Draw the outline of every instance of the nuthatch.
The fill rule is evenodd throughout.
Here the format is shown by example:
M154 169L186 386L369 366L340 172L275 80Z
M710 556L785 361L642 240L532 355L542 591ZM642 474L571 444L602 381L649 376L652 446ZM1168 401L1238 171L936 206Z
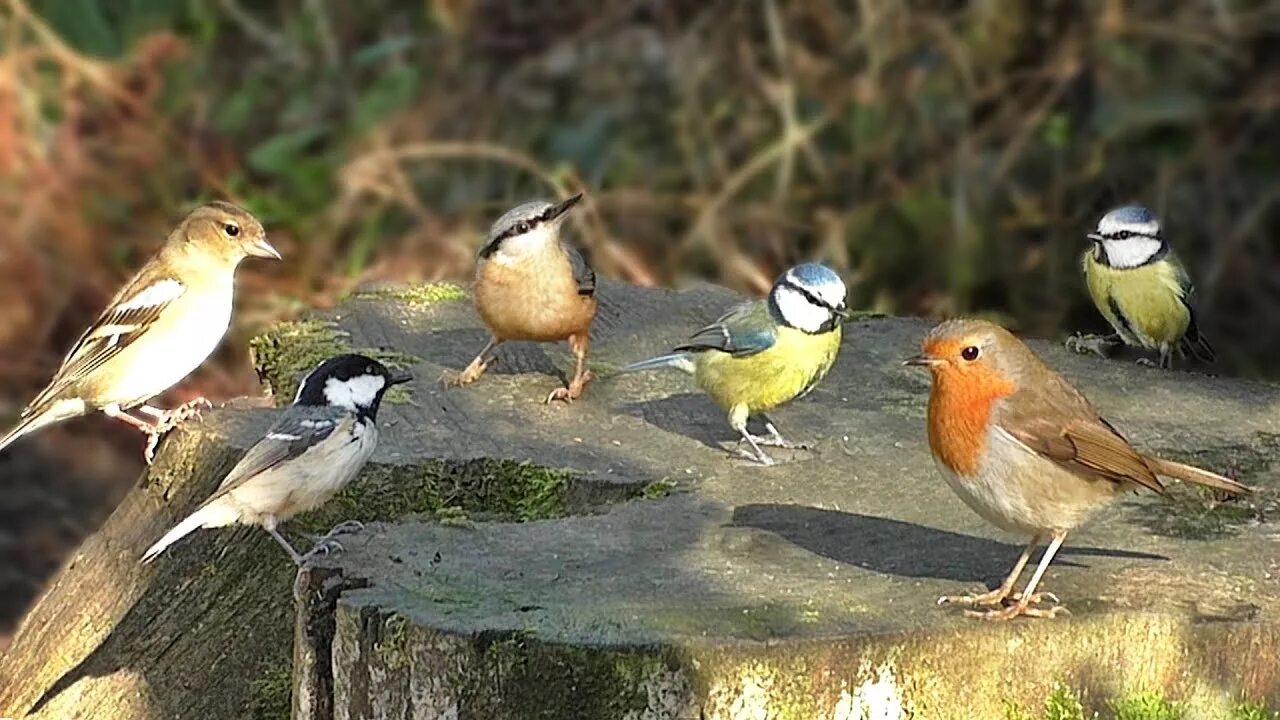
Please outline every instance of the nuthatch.
M460 375L451 381L460 385L472 383L485 372L497 347L507 341L553 342L567 340L576 360L575 372L567 386L555 389L546 399L571 401L579 397L591 375L585 364L590 340L588 334L597 309L595 274L578 250L560 238L560 228L568 210L582 198L580 193L558 203L535 201L523 204L502 215L491 227L486 244L480 249L473 293L476 310L493 336L484 348Z

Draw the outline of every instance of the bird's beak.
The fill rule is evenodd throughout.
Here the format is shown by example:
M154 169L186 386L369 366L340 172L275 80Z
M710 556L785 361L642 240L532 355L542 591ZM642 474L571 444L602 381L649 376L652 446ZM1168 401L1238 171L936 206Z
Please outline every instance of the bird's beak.
M552 207L546 217L546 221L552 221L560 217L580 201L583 196L583 193L578 193Z
M277 260L281 260L282 256L264 237L253 242L247 249L248 253L253 256Z
M832 312L843 320L848 320L851 314L849 310L844 306L842 306L830 308Z
M910 366L933 367L941 362L936 358L923 354L919 354L903 360L903 366Z
M1099 243L1103 242L1104 238L1100 233L1092 232L1088 233L1086 237L1090 240L1094 242Z
M402 384L412 381L414 379L411 373L404 371L392 371L388 381L391 386Z

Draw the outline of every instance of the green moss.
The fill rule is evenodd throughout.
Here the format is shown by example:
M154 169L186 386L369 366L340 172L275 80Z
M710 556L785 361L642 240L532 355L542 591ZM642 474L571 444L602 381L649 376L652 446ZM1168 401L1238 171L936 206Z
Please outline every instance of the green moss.
M251 683L248 716L251 720L289 720L291 715L292 667L288 662L269 666L263 677Z
M454 283L442 282L425 283L390 286L357 291L351 297L359 299L390 299L413 305L422 305L463 300L468 296L464 288Z
M1244 702L1233 708L1230 720L1280 720L1280 711L1273 711L1268 709L1263 705L1250 702Z
M640 496L646 499L654 499L666 497L672 493L678 485L676 481L666 477L647 484L640 492Z
M376 348L359 348L351 346L350 335L331 322L312 319L279 322L249 341L251 361L269 392L277 397L292 398L296 392L298 383L305 375L326 359L342 353L358 353L374 359L394 369L406 369L421 361L415 356L404 353ZM389 403L402 404L410 401L409 384L390 388L385 398Z
M665 689L683 690L683 676L675 669L679 664L672 658L656 657L646 652L611 651L544 643L527 634L507 635L498 639L480 638L483 670L471 708L473 716L504 720L518 718L557 720L567 717L615 718L640 716L649 710L650 694L666 695ZM490 688L502 688L502 693L495 693Z
M1182 720L1186 713L1178 704L1168 700L1158 694L1147 692L1130 697L1112 701L1110 706L1116 720Z
M473 514L498 520L530 521L561 517L568 513L566 496L575 473L511 461L474 460L462 462L430 461L412 465L368 464L359 477L322 508L301 517L292 524L293 530L319 535L344 520L391 521L415 514L434 514L452 523Z
M1082 703L1076 693L1067 685L1057 683L1047 698L1044 709L1044 720L1084 720L1086 716Z
M407 668L410 664L408 644L408 623L404 617L392 614L384 621L380 640L375 645L375 650L383 666L388 670L393 672Z

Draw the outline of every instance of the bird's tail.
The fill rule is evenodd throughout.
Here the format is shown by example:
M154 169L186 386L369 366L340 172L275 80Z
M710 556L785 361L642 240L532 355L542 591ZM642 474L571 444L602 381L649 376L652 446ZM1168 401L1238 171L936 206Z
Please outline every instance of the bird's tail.
M1198 360L1205 363L1212 363L1216 357L1216 352L1205 336L1200 331L1194 313L1192 313L1191 320L1181 342L1182 350L1189 353Z
M1188 465L1150 456L1144 456L1144 460L1150 469L1156 474L1207 487L1217 489L1235 495L1248 495L1254 492L1253 488L1218 474Z
M36 404L25 412L17 425L6 433L0 440L0 452L16 441L27 435L54 424L65 420L84 415L86 410L83 402L78 400L59 400L42 405Z
M234 508L215 501L200 508L169 531L153 545L145 551L141 559L144 564L149 563L171 545L197 529L211 527L222 527L236 522L239 518L239 514Z
M615 374L624 374L663 368L673 368L678 369L688 374L693 374L696 369L696 364L692 355L688 353L678 352L657 357L631 364L617 370Z

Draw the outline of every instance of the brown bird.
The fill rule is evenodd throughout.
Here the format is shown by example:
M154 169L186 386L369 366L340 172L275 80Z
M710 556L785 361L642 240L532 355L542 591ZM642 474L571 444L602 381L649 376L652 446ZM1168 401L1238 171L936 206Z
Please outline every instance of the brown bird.
M453 384L464 385L476 381L486 370L497 347L507 341L553 342L567 340L576 358L575 372L568 385L552 391L546 401L560 400L571 401L579 397L591 375L586 366L590 327L597 310L595 273L576 249L559 238L560 227L567 213L582 197L579 193L557 204L541 201L525 203L507 212L492 225L486 244L480 251L473 295L477 311L492 334L490 341L462 373L451 380Z
M234 274L239 263L249 255L280 260L280 255L268 242L262 225L250 212L229 203L214 202L193 210L170 235L162 249L128 282L72 348L46 388L23 409L19 423L0 440L0 449L28 434L52 424L98 411L134 426L149 436L146 455L149 462L159 436L208 402L201 399L169 412L145 404L195 370L218 346L229 325L233 307ZM151 420L130 413L135 408Z
M1226 477L1187 465L1142 454L1102 417L1089 401L1007 330L985 321L963 319L944 322L933 329L923 340L923 353L904 361L908 365L928 367L933 381L928 406L928 437L931 451L947 483L971 509L1002 530L1031 536L1028 546L1000 587L982 594L942 597L938 604L953 603L991 607L984 611L966 611L968 615L1001 621L1021 615L1053 618L1063 607L1038 608L1047 595L1035 591L1065 537L1093 511L1121 493L1145 488L1165 494L1158 476L1166 476L1238 495L1250 493L1251 489ZM1012 589L1035 547L1048 538L1049 544L1032 578L1020 594Z

